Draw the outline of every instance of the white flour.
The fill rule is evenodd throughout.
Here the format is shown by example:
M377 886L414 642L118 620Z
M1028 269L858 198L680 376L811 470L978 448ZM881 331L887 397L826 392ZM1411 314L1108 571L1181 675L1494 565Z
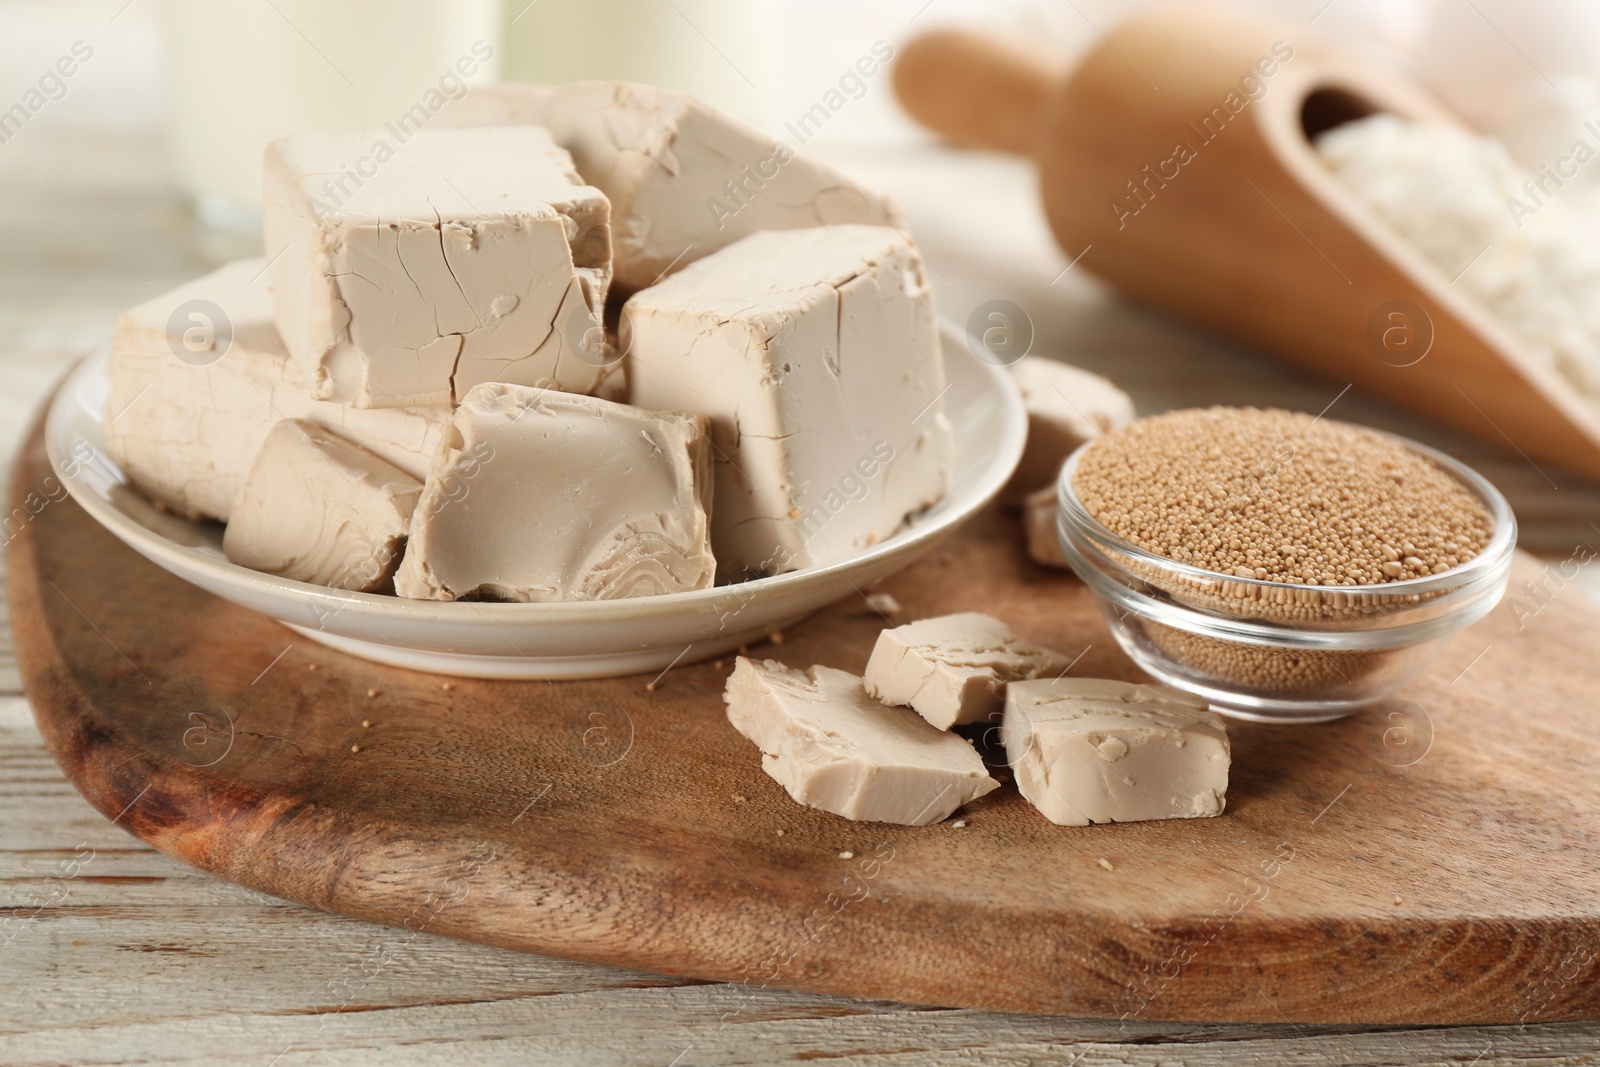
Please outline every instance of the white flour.
M1556 369L1590 403L1600 407L1600 227L1586 191L1573 184L1563 191L1547 178L1545 191L1524 188L1531 176L1515 167L1500 142L1452 126L1415 123L1382 114L1334 128L1316 141L1322 157L1357 199L1411 243L1461 290L1475 298L1536 356ZM1600 169L1600 159L1586 164Z

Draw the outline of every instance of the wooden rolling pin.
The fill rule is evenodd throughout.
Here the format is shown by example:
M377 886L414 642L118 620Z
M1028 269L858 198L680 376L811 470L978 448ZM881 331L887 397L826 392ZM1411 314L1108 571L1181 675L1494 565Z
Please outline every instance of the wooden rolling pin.
M1039 163L1044 211L1064 252L1130 295L1312 371L1527 455L1600 479L1600 418L1553 369L1544 366L1479 305L1350 195L1320 161L1310 138L1340 123L1381 111L1423 121L1458 122L1432 98L1391 72L1354 57L1306 27L1273 24L1198 4L1150 10L1120 25L1072 72L1020 46L949 30L930 33L903 46L893 72L896 94L914 118L960 144L1029 155Z

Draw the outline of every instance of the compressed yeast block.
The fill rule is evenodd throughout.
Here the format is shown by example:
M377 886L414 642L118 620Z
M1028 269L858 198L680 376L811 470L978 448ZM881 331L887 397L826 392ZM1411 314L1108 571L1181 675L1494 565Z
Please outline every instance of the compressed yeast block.
M717 505L712 534L723 579L732 580L838 561L889 537L912 515L941 498L946 489L952 437L943 409L944 368L933 302L919 254L897 232L883 227L838 226L756 234L719 251L631 298L623 309L620 341L625 353L630 404L708 414L716 450Z
M1230 762L1230 745L1224 722L1201 698L1171 688L1110 680L1065 678L1014 683L1008 687L1001 737L1020 792L1051 822L1066 825L1214 816L1224 810Z
M816 665L805 673L771 660L758 662L739 656L725 692L729 720L738 731L761 748L763 769L798 802L853 820L924 826L944 819L957 808L999 787L972 746L958 735L940 732L904 709L885 706L867 695L858 676Z
M944 731L955 725L987 721L1002 710L1008 683L1063 673L1072 661L1057 652L1024 641L1001 621L979 613L960 613L912 622L880 633L866 668L865 685L869 694L886 704L909 706L932 725Z
M1002 501L1019 504L1027 494L1056 484L1063 462L1080 446L1135 419L1134 405L1128 395L1105 378L1052 359L1028 355L1010 368L1028 413L1028 433L1024 454L1014 475L1002 493Z
M442 110L437 121L454 126L530 123L549 129L557 142L571 152L578 172L611 199L616 286L625 295L651 285L662 277L757 231L794 229L834 224L905 225L893 203L866 193L836 171L685 94L653 86L613 81L587 81L555 86L512 84L480 86Z
M119 317L110 350L108 395L101 417L108 454L134 485L162 507L187 518L229 519L233 503L251 465L272 427L282 419L301 419L329 429L418 479L424 478L452 415L449 406L361 409L314 400L274 326L265 259L239 260L136 307Z
M602 327L603 304L610 279L609 203L599 190L581 183L566 152L535 126L496 129L420 130L399 143L393 133L295 135L274 141L266 149L264 225L278 326L316 397L366 407L451 403L477 383L553 384L568 391L589 392L599 383L601 367L582 344L586 331Z
M308 422L286 419L277 423L268 434L236 498L223 540L224 555L234 563L299 581L356 591L379 591L388 586L397 567L415 506L422 492L422 482L384 460Z
M711 484L708 442L701 417L637 409L597 398L532 387L490 383L473 387L457 410L446 449L436 458L411 524L409 544L394 583L400 596L442 600L475 599L536 602L629 598L709 588L716 566L709 540Z

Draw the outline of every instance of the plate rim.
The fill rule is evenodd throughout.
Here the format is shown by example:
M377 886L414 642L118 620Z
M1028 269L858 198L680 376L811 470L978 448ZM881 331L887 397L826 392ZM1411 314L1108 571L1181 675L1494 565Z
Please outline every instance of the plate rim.
M735 584L654 596L588 601L522 602L419 600L383 594L339 590L256 571L178 543L126 515L84 483L81 473L67 474L67 462L56 447L58 424L71 416L70 405L76 404L78 389L94 369L108 361L109 343L98 347L71 366L52 398L45 416L44 444L49 462L72 498L105 530L179 579L199 586L198 575L224 587L307 606L322 605L365 620L426 624L483 624L486 612L490 622L536 624L631 622L672 617L708 608L714 610L728 599L747 604L753 596L765 599L841 577L916 550L958 529L997 497L1019 465L1026 442L1027 415L1020 391L1007 368L977 357L966 343L965 335L947 319L938 319L945 363L959 358L989 383L1002 408L1003 438L989 443L991 459L971 494L971 506L958 507L841 560ZM130 484L100 443L90 441L98 458Z

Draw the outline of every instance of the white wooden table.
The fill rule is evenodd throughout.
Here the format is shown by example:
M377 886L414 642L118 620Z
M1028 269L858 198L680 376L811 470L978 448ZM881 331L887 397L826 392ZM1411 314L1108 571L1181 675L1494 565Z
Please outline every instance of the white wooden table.
M216 880L158 854L109 824L76 795L49 758L26 710L5 631L0 631L0 1063L390 1064L750 1064L822 1059L854 1063L1537 1064L1596 1062L1600 1023L1491 1028L1407 1029L1289 1025L1217 1026L1011 1016L772 992L751 1003L728 987L515 954L325 915ZM251 247L249 242L196 233L168 182L159 141L148 128L43 123L0 148L0 452L6 468L29 410L75 357L105 337L118 310ZM865 180L900 194L931 264L944 311L958 322L987 298L1007 298L1027 309L1038 331L1037 348L1107 373L1132 391L1144 411L1207 402L1272 403L1319 411L1339 394L1341 384L1313 381L1121 303L1053 249L1034 204L1032 177L1018 164L925 150L846 154L839 161ZM1417 435L1474 462L1511 495L1533 549L1565 557L1580 540L1600 544L1600 493L1556 472L1536 473L1518 458L1414 422L1352 392L1337 400L1336 414Z

